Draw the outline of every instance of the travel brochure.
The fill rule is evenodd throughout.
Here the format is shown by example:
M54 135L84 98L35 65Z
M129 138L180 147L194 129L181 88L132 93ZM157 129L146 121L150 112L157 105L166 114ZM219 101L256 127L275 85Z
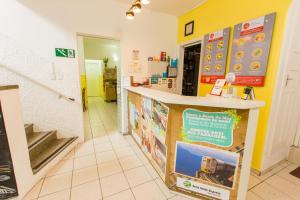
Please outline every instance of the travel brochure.
M213 84L215 83L217 79L224 79L225 77L226 66L227 60L228 50L228 46L230 34L230 28L226 28L221 30L205 35L204 40L202 51L203 51L202 56L201 64L202 68L201 83L208 83Z
M236 192L239 184L240 166L243 157L244 141L244 137L245 131L241 132L242 123L248 120L245 117L242 121L242 116L236 109L232 109L216 112L209 112L190 108L183 110L182 119L182 123L181 140L176 140L175 156L173 169L176 175L176 186L180 188L198 193L206 197L212 197L218 199L230 199L231 194Z
M272 39L274 22L275 22L276 12L268 15L255 19L242 23L235 25L233 38L231 55L230 72L234 72L236 75L235 85L250 86L264 86L265 78L267 70L271 43Z
M166 173L166 166L167 148L165 144L166 135L168 119L169 111L168 107L162 103L151 99L146 97L141 97L141 108L139 112L137 107L131 102L129 102L129 106L130 124L133 130L132 131L133 136L149 159L152 160L155 166L159 171L161 176L164 178ZM141 127L138 127L138 118L140 112L141 116ZM141 132L141 139L136 132L136 131L139 128Z

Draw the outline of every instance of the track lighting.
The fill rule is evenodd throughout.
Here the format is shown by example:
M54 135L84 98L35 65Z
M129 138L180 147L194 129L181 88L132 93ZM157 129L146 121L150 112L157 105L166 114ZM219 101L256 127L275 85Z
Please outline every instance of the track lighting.
M126 12L126 18L129 20L133 20L134 18L134 13L132 9L130 9L130 10Z
M132 7L133 12L136 13L140 13L141 11L142 6L141 5L141 1L139 0L137 0L133 6Z
M150 0L141 0L141 2L143 5L147 5L150 4Z
M130 10L126 12L126 18L130 20L134 19L134 17L136 13L140 13L142 8L142 4L145 5L149 4L150 2L150 0L136 0L134 4L131 6Z

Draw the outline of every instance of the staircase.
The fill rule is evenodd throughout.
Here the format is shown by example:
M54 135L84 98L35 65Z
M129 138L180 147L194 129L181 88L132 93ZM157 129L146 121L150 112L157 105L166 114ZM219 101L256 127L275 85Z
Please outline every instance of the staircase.
M60 138L62 139L57 138L57 133L56 131L34 132L34 125L32 124L25 124L25 129L28 146L28 148L30 159L33 174L36 174L38 172L58 155L71 144L77 139L77 137L67 138Z

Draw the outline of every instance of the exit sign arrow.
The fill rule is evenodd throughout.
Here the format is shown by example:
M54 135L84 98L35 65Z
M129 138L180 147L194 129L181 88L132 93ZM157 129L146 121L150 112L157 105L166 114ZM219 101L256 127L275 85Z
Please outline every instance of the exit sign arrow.
M55 51L56 57L72 58L75 58L75 50L71 49L57 48L55 48Z

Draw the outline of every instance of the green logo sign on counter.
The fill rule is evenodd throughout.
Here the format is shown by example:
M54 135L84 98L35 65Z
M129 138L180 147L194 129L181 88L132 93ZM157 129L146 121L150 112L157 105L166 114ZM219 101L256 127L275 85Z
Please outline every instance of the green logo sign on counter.
M55 48L56 57L72 58L75 58L75 50L71 49L57 48Z
M204 142L215 145L223 147L229 147L233 145L233 131L236 126L242 117L237 115L236 110L230 110L223 112L203 112L198 110L192 109L186 109L183 113L183 125L182 136L184 141L191 142Z

